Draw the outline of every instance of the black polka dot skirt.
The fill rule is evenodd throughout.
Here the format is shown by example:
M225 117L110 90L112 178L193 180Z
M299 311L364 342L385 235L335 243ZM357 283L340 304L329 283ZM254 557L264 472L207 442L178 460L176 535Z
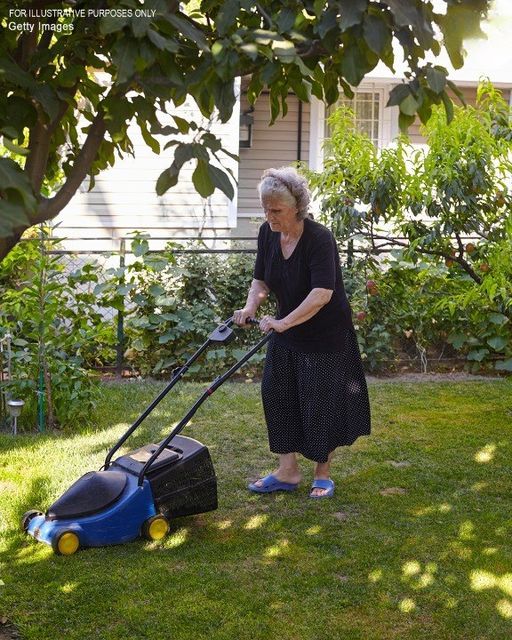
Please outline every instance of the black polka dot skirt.
M360 436L370 434L371 428L369 398L356 335L352 329L346 329L344 351L328 353L305 353L291 350L271 339L268 346L262 382L262 397L271 452L282 454L296 452L315 462L326 462L331 451L340 446L350 445Z

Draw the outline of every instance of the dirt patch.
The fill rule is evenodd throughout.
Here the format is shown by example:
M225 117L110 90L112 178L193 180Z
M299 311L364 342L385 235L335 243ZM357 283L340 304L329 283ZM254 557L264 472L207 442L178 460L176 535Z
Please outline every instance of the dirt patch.
M3 617L0 621L0 640L20 640L20 635L16 628L11 624Z

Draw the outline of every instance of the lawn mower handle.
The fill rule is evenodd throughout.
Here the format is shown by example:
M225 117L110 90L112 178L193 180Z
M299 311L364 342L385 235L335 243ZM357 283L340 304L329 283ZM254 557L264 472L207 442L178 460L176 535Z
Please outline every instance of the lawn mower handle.
M174 370L173 375L169 383L153 401L110 450L107 455L102 469L107 469L111 462L113 456L146 418L184 375L190 367L209 346L217 340L211 340L214 334L220 335L232 326L234 322L232 316L219 325L216 329L209 337L189 359L185 364ZM246 319L246 324L260 324L256 319Z
M147 461L141 470L138 477L138 485L142 486L145 475L154 462L175 436L180 433L190 420L204 401L249 359L272 337L273 330L271 330L249 351L227 371L223 374L217 377L213 382L203 393L187 413L171 432L160 444L157 449ZM259 325L259 321L252 319L247 323Z

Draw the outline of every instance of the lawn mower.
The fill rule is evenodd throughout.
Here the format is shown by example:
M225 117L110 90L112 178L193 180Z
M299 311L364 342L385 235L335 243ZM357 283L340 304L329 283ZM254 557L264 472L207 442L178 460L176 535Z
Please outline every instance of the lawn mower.
M217 484L214 468L207 447L193 438L179 435L202 403L267 342L271 334L267 334L226 372L215 379L163 441L146 445L112 460L113 456L183 376L192 364L211 344L231 342L235 336L232 327L234 320L230 319L217 326L205 342L188 360L184 365L175 370L169 383L110 450L100 470L88 472L79 479L43 513L35 510L27 511L22 518L22 529L37 540L49 544L57 555L72 555L80 548L104 546L132 541L141 535L151 540L160 540L168 533L170 519L210 511L217 508ZM247 320L252 324L258 324L257 320Z

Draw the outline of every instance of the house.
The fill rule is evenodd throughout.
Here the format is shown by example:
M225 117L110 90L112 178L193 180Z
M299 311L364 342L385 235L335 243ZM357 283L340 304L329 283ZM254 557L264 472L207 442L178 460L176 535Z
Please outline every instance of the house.
M57 219L59 226L54 235L67 238L64 246L70 250L118 250L120 240L135 230L150 233L153 248L160 248L170 238L182 239L202 237L213 248L228 246L231 240L254 238L262 218L256 188L263 170L271 166L284 166L301 159L314 169L321 169L326 112L323 103L314 98L310 104L301 103L292 93L288 98L288 114L269 128L270 115L268 101L264 93L251 109L245 94L246 82L237 81L239 99L229 122L222 124L214 121L207 124L230 152L238 154L241 162L227 161L238 182L235 198L231 201L217 190L206 202L195 192L191 179L194 163L190 162L185 165L178 185L162 196L157 196L154 187L159 174L172 163L172 148L156 156L145 144L136 125L130 128L129 134L134 144L135 158L128 156L97 177L94 190L87 192L87 181ZM490 39L470 41L466 65L460 70L450 72L450 78L455 81L468 103L474 105L479 77L487 76L512 105L512 49L507 42L512 24L512 9L500 8L499 20L491 21L487 28ZM403 69L397 67L394 76L382 63L357 87L354 106L358 123L381 148L391 143L398 133L398 107L385 107L391 90L403 78ZM192 103L186 103L176 112L183 117L198 117L198 112ZM417 120L409 131L411 142L419 145L423 142ZM449 60L436 59L436 63L449 67ZM251 141L247 137L249 121L251 125Z

